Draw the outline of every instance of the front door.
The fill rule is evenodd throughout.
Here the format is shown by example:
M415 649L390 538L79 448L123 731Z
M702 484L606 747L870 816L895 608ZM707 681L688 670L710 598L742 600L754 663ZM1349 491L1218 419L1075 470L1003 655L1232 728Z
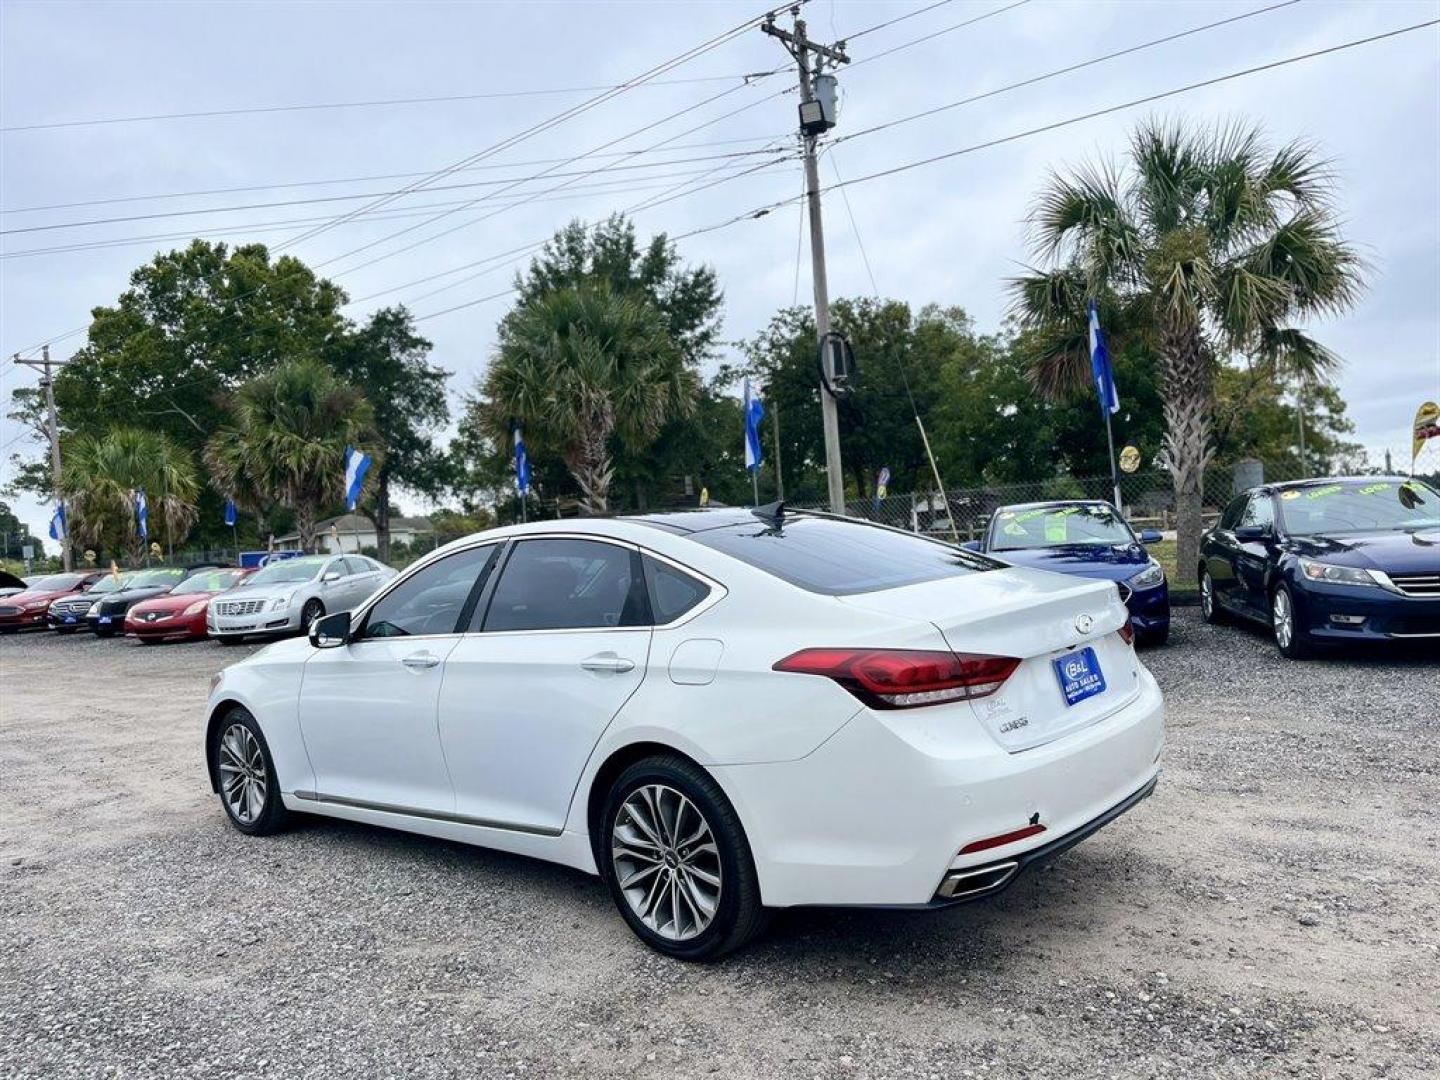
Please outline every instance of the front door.
M301 727L315 772L317 796L376 808L444 815L454 812L455 796L438 734L437 714L446 661L460 639L457 630L468 616L498 549L495 544L457 552L402 580L369 610L345 646L317 650L306 664L299 705Z
M477 610L474 627L449 654L439 708L440 738L455 786L457 814L502 827L545 833L561 831L580 774L607 725L642 682L652 635L639 552L618 544L571 537L543 537L516 542L484 610Z

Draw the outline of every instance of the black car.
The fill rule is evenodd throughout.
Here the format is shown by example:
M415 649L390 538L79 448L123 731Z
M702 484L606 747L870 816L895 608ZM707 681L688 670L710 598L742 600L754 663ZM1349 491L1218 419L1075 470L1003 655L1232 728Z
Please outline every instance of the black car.
M88 626L100 637L112 636L123 631L125 615L132 605L168 592L198 570L217 568L222 564L214 563L202 563L183 567L159 567L134 571L123 588L99 597L86 612L85 619Z
M1207 622L1218 623L1233 615L1269 625L1281 654L1295 659L1309 654L1316 644L1429 638L1440 644L1440 493L1422 481L1400 477L1346 477L1267 485L1243 492L1226 507L1216 525L1202 536L1199 571L1202 611Z
M116 594L128 588L135 575L135 571L114 571L104 575L82 592L64 596L54 601L48 609L48 626L63 635L93 628L86 618L87 612L100 600L106 596Z

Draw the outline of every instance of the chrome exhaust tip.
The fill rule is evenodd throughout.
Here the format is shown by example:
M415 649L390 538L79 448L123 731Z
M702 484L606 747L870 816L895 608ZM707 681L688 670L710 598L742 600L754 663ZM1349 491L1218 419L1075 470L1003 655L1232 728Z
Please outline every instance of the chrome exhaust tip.
M945 876L936 895L937 899L948 900L969 899L1003 888L1018 871L1019 865L1015 860L968 870L952 871Z

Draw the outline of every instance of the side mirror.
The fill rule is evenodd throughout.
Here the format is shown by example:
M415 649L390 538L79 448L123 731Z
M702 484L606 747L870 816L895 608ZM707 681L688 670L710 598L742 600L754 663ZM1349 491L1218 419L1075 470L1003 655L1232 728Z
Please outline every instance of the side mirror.
M962 549L974 552L979 552L983 549L979 540L968 540L961 544Z
M1160 530L1146 529L1140 533L1139 539L1142 544L1151 544L1160 542L1164 539Z
M1264 539L1269 535L1269 531L1266 527L1257 525L1247 525L1237 527L1234 532L1237 539L1243 541L1256 541Z
M329 583L339 580L342 576L339 571L332 570L325 572L322 576L322 583Z
M348 610L324 616L312 622L309 632L309 640L313 647L322 649L340 647L350 640L351 614Z

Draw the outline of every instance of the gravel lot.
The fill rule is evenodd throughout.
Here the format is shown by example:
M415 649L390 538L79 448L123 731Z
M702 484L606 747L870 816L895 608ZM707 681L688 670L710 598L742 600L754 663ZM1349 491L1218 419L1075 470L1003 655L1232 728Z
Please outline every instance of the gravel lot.
M197 729L210 673L246 652L205 643L158 648L48 636L0 638L0 1076L629 1077L1435 1076L1440 1056L1440 820L1440 676L1435 655L1347 657L1287 664L1258 633L1206 627L1183 611L1169 648L1145 654L1169 698L1167 769L1155 798L994 901L936 913L790 911L750 950L711 967L684 966L651 954L630 935L599 883L578 873L499 854L317 818L273 840L250 840L229 829L205 782Z

